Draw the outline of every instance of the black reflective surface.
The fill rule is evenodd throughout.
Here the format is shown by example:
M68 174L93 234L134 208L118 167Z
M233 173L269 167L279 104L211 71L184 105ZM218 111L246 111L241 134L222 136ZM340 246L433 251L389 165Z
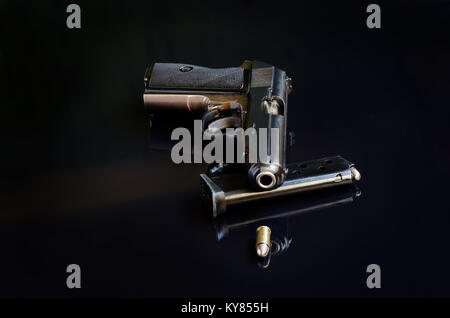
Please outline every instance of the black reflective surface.
M0 44L1 90L1 142L0 296L369 296L450 296L450 285L448 177L449 173L448 110L450 90L449 2L443 1L376 2L382 7L382 30L369 30L365 25L365 3L326 3L302 2L298 4L248 1L219 3L78 2L82 9L82 30L66 29L66 2L6 2L0 3L4 35ZM182 62L213 67L237 66L245 59L260 59L284 69L293 80L294 90L289 99L288 127L295 133L296 144L289 157L292 162L339 154L356 164L362 174L361 197L355 202L290 217L287 226L291 242L284 254L273 258L266 269L259 268L254 260L251 230L237 230L218 242L215 223L202 209L199 197L199 176L207 167L202 165L174 165L168 153L148 150L148 125L142 99L144 70L151 62ZM382 289L370 291L366 286L366 267L374 262L382 268ZM66 265L74 263L82 267L82 289L66 289Z

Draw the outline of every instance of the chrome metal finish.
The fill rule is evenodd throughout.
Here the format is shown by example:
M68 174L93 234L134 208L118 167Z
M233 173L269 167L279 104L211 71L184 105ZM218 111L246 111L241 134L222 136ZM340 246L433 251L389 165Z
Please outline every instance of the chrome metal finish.
M287 97L289 90L286 72L262 62L253 62L250 86L251 103L247 117L247 121L245 127L263 128L267 128L267 143L270 149L267 158L261 158L258 150L258 163L249 164L248 171L248 176L250 184L256 189L265 191L275 189L283 183L285 176L286 131ZM278 138L276 141L276 147L271 147L272 133L272 129L278 129ZM262 182L262 180L270 180L274 182Z
M346 204L354 202L362 193L356 185L350 183L350 185L339 187L331 187L320 192L320 194L312 192L303 194L300 200L295 196L284 197L283 200L267 201L261 204L257 202L247 206L249 209L243 213L226 213L214 219L214 225L216 232L216 237L218 242L231 234L231 232L260 224L272 224L299 215ZM272 234L272 245L275 238ZM274 249L272 249L272 256L274 253Z
M279 115L280 113L280 107L277 101L275 100L266 100L262 102L263 110L263 111L268 114L275 115Z
M259 173L256 178L256 182L260 188L267 189L269 189L273 187L276 183L276 178L274 174L270 172L261 172L263 173Z
M216 120L212 122L208 125L206 130L204 130L204 137L209 138L213 135L219 133L223 130L227 128L237 128L241 127L241 118L239 117L225 117Z
M268 164L260 163L252 164L248 170L248 176L250 184L254 186L258 190L270 190L275 188L284 182L285 176L285 172L281 166L282 165L270 163ZM265 181L269 179L271 180L271 182Z
M214 134L222 132L223 134L226 128L241 128L243 119L242 120L243 110L242 105L236 102L225 102L223 103L211 101L207 108L207 112L203 115L202 122L205 137L210 137Z
M277 188L267 191L259 191L252 188L240 174L219 175L211 178L204 174L201 174L202 195L205 202L210 205L211 210L214 217L226 212L227 206L238 204L261 199L273 198L296 193L340 185L351 184L355 178L352 175L352 170L353 164L339 156L288 165L287 169L288 171L285 181Z
M191 66L183 66L178 69L182 72L188 72L192 70L194 68Z
M291 93L293 89L292 83L292 79L289 77L286 78L286 82L288 89L288 93Z

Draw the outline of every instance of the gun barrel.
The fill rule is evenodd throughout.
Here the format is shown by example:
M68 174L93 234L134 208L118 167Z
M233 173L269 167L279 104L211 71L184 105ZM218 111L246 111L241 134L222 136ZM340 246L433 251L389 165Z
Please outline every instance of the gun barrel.
M269 190L277 188L284 182L286 173L286 160L285 156L286 150L286 130L287 108L287 99L290 89L290 81L285 72L271 65L261 62L253 62L250 88L251 100L251 104L247 118L246 127L267 128L267 142L270 147L268 156L258 158L258 163L254 163L249 166L248 173L248 177L251 184L255 187L261 190ZM272 139L273 129L279 132Z

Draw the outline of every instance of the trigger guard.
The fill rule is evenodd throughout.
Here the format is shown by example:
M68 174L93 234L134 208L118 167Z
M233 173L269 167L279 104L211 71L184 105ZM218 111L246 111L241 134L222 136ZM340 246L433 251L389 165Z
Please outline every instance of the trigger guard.
M204 114L202 120L202 125L203 131L207 130L210 123L211 123L220 117L220 112L217 110L212 110L214 111L209 111Z
M241 127L242 123L241 118L239 117L230 116L230 117L219 118L219 119L213 121L207 126L208 128L204 131L204 135L209 137L210 139L215 133L220 132L224 129L229 128L237 128Z

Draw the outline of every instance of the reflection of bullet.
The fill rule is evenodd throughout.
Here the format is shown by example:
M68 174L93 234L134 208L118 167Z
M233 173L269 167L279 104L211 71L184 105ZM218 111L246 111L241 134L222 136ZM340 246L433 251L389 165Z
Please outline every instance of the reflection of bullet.
M256 233L257 233L256 240L256 251L258 256L261 257L266 257L268 254L270 250L271 245L270 234L271 236L271 231L269 227L265 226L261 226L257 228Z

